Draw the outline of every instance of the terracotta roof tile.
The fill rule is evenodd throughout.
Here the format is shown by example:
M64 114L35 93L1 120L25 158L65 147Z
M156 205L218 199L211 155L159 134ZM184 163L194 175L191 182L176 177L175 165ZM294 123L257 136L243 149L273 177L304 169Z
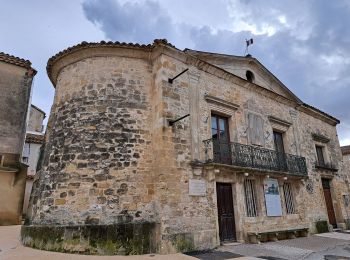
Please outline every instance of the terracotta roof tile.
M350 145L346 146L342 146L341 149L343 155L347 155L350 154Z
M0 61L15 65L29 69L33 70L34 72L34 74L36 74L36 70L31 67L31 62L28 60L23 59L9 54L3 53L5 52L0 52Z
M102 47L131 47L141 49L146 49L150 50L154 48L156 45L160 44L164 44L174 48L176 48L175 46L171 44L165 39L155 39L153 43L145 45L145 44L132 43L128 43L116 41L114 43L113 41L89 42L84 41L78 44L61 51L49 59L47 65L47 71L50 76L50 74L51 68L53 63L58 59L63 56L69 53L79 50L87 48Z

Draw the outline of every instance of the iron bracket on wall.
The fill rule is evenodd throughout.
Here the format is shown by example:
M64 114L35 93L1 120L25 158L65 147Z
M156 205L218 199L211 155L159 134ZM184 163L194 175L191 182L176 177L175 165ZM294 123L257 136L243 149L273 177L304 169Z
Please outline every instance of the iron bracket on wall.
M188 71L189 69L188 68L186 69L174 77L172 78L168 78L168 81L171 85L173 82L173 81L184 73Z
M169 126L173 126L175 123L191 115L189 114L186 115L174 120L169 120L168 123L169 121Z

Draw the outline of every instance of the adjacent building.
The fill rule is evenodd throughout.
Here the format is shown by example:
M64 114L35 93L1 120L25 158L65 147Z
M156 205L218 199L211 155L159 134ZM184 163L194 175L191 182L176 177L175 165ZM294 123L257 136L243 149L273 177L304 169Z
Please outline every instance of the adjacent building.
M346 180L347 184L349 185L350 178L350 145L346 146L342 146L341 149L342 154L343 158L342 171L343 169L344 174L346 174L348 178ZM345 206L346 205L350 205L350 199L349 195L344 195L343 197ZM349 219L346 223L348 229L350 229L350 221ZM349 217L350 216L350 212L348 212ZM349 186L349 190L350 190L350 186ZM350 193L350 191L348 192Z
M20 224L21 220L23 200L27 170L27 166L21 163L21 156L25 138L27 119L29 107L33 78L37 72L31 66L30 61L18 58L1 52L0 55L0 146L0 225Z
M47 71L56 91L47 129L47 139L42 168L35 181L31 199L31 209L27 225L22 227L22 241L27 245L42 249L95 254L137 254L153 252L167 253L177 251L187 251L213 248L226 241L255 242L288 238L326 231L333 228L346 228L348 206L342 199L349 194L347 178L340 168L342 157L336 130L339 120L303 102L257 60L249 55L244 57L190 50L179 50L165 40L156 40L150 45L128 44L116 42L82 43L61 52L48 60Z
M26 215L29 201L30 195L35 174L36 174L38 161L41 153L42 146L44 142L44 130L43 121L45 117L45 112L40 109L32 104L30 108L30 111L26 135L24 147L22 155L22 159L23 163L27 164L28 168L26 184L24 199L23 208L23 215Z

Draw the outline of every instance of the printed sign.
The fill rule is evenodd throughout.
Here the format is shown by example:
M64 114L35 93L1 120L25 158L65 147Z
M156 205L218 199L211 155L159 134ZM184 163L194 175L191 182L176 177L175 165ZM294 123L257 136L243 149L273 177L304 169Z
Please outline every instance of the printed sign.
M189 182L189 195L194 196L206 196L206 181L204 180L200 180L190 179Z
M269 179L265 181L264 189L265 193L265 205L266 203L267 216L281 216L282 214L281 201L279 192L278 181L275 179Z

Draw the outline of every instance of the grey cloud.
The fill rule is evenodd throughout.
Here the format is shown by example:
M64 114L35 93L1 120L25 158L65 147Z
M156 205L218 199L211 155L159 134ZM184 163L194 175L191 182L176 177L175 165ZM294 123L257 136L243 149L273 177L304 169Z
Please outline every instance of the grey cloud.
M171 37L174 29L173 25L167 16L166 13L157 2L151 1L146 1L143 3L130 3L128 2L122 5L118 1L108 0L100 1L92 0L83 2L83 9L88 20L99 26L101 29L109 39L121 41L137 41L141 43L147 43L153 40L154 38Z
M108 0L102 1L88 0L83 3L83 9L88 20L99 26L108 39L146 43L150 42L155 38L166 38L178 47L183 48L187 47L206 51L227 53L237 55L242 55L244 51L244 39L253 37L255 42L251 49L251 54L257 58L273 73L304 101L321 109L341 119L341 124L338 128L340 139L350 139L350 111L349 107L350 93L349 87L350 79L350 26L350 6L344 1L275 1L271 0L245 1L232 0L227 8L231 9L231 20L235 23L243 22L255 26L259 31L268 26L273 27L276 32L270 36L264 34L254 35L251 31L235 29L235 31L222 29L213 30L210 24L191 24L186 22L176 22L168 15L171 10L166 8L161 2L149 1L122 4L116 0ZM234 16L240 16L241 20L237 20ZM193 9L194 15L200 15ZM286 21L281 21L282 15Z

